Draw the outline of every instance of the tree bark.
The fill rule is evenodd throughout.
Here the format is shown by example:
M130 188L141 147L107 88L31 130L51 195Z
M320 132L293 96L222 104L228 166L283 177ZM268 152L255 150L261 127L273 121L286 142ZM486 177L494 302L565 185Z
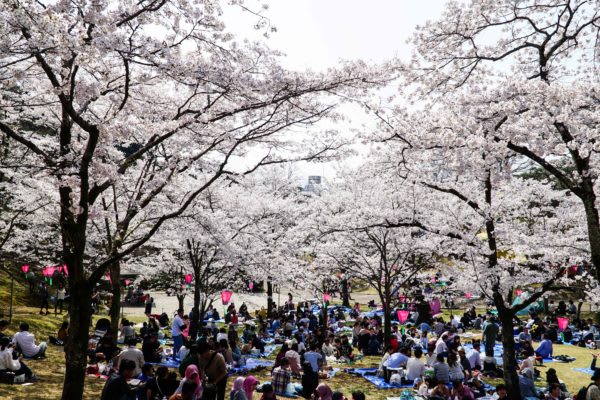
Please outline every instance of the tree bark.
M180 309L184 309L184 302L185 296L183 295L176 295L178 302L178 308Z
M597 200L592 188L591 191L586 192L584 198L582 198L584 205L586 217L589 243L590 243L591 258L597 280L600 281L600 220L598 210L595 203Z
M62 394L61 399L64 400L81 399L83 396L85 380L85 369L87 365L87 348L88 344L89 328L91 320L91 307L90 300L92 291L88 282L84 279L73 280L70 281L71 303L71 307L69 323L69 335L65 344L65 351L66 367Z
M348 281L345 273L344 272L341 282L341 289L342 305L345 307L350 307L349 297L348 286Z
M271 279L267 280L267 316L269 317L273 315L274 302L273 299L273 286L271 280L269 280Z
M201 315L200 306L201 286L200 271L195 268L194 273L194 284L193 313L193 317L190 321L190 335L193 341L196 340L199 329L200 324L200 320L203 316L203 310Z
M120 268L120 262L116 261L110 267L109 271L111 279L111 288L112 298L111 305L109 310L109 314L111 323L110 332L116 339L119 325L121 302Z
M391 298L390 287L384 287L384 292L382 300L382 304L384 315L384 343L382 343L383 347L390 343L391 335L391 321L390 317L391 305Z
M498 311L498 315L502 324L503 363L503 375L507 389L509 399L514 400L521 400L521 396L517 371L518 367L516 360L514 334L514 323L515 313L510 309L504 306L503 299L499 293L494 293L494 299Z

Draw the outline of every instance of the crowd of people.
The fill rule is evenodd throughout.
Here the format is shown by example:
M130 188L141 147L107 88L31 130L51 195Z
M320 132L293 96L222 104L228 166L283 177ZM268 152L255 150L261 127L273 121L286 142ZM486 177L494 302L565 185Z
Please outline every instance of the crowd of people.
M397 309L387 316L393 323L390 336L385 338L383 314L373 302L364 311L358 303L351 308L330 306L325 314L317 302L295 302L290 293L285 304L268 315L262 310L252 314L244 303L238 308L232 302L222 316L211 306L202 317L195 338L190 337L191 317L180 308L173 316L152 314L152 297L145 295L147 320L140 326L123 318L115 336L107 319L98 320L88 346L89 364L88 373L107 377L101 400L120 399L143 400L184 399L225 400L229 376L239 373L250 357L265 357L275 350L272 366L268 366L268 378L262 383L253 375L232 378L230 400L251 400L256 392L264 400L295 396L316 400L347 399L360 400L366 398L363 392L342 393L333 391L326 381L340 369L353 374L352 364L365 357L379 357L378 367L366 373L396 387L410 388L412 395L430 399L446 399L509 398L504 383L493 387L485 383L486 378L503 378L503 361L498 352L502 328L492 308L479 315L473 305L461 315L448 319L419 315L415 308L408 308L407 319L399 324ZM600 400L600 370L596 366L596 356L591 360L592 384L575 395L559 378L554 368L546 368L544 378L537 367L554 356L554 344L567 342L583 347L594 348L600 332L592 319L580 319L573 312L573 303L559 302L556 307L551 300L546 313L531 312L527 320L516 320L514 334L519 388L523 397L552 400L576 399ZM39 380L23 360L29 358L44 358L47 347L46 341L37 343L27 324L23 322L12 338L4 335L8 322L0 319L0 381L4 381L3 374L12 374L12 382L34 382ZM51 344L62 345L68 336L68 323L64 323L55 337L48 338ZM568 324L559 330L558 319L569 317Z

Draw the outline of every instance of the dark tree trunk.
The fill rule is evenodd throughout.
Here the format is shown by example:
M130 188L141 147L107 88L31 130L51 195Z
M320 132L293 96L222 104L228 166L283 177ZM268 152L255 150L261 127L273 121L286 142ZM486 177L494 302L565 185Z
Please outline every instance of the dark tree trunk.
M384 292L382 296L381 295L382 306L384 314L384 343L382 343L383 347L390 343L391 335L391 321L390 317L391 305L391 295L389 287L384 287Z
M548 313L549 301L547 296L544 296L543 302L544 312L547 313Z
M328 332L328 307L329 303L324 301L323 304L322 312L323 320L323 324L321 328L322 329L322 333L321 335L323 339L327 338Z
M200 322L200 318L203 318L204 311L200 310L201 283L200 280L200 271L194 270L194 287L193 310L193 317L190 321L190 335L193 341L195 341L199 330Z
M112 298L111 305L109 310L109 314L111 323L110 332L116 339L119 325L121 302L120 270L120 263L117 261L111 265L109 271L111 279L111 288Z
M350 307L349 297L348 286L348 282L347 278L345 274L344 273L341 282L341 289L342 305L345 307Z
M269 317L273 315L274 304L273 297L273 285L270 279L268 280L267 281L267 316Z
M598 210L596 207L596 197L592 187L590 191L586 191L585 196L582 200L583 201L586 215L588 235L590 245L592 265L594 266L596 279L600 282L600 220Z
M180 309L184 309L184 302L185 296L183 295L176 295L178 302L178 308Z
M518 367L516 360L515 344L514 337L514 323L515 313L510 309L506 308L501 295L495 292L494 298L498 311L498 315L502 325L503 362L503 375L507 390L509 399L514 400L521 400L521 396L517 371Z
M69 316L69 335L65 344L65 356L66 364L63 388L61 399L66 400L79 399L83 398L85 379L85 370L87 363L87 349L89 332L89 328L91 320L91 307L90 300L92 291L89 283L83 277L76 280L70 278L70 292L72 301L70 303L71 310Z
M578 302L577 312L576 316L578 320L580 317L581 311L583 304L584 303L580 301L581 302Z

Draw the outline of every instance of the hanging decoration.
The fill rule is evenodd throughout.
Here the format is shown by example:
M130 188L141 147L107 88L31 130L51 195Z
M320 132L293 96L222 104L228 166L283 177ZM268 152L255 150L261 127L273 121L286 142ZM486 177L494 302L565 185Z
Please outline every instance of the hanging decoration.
M232 295L232 292L228 290L223 290L221 293L222 304L225 305L227 305L231 299Z

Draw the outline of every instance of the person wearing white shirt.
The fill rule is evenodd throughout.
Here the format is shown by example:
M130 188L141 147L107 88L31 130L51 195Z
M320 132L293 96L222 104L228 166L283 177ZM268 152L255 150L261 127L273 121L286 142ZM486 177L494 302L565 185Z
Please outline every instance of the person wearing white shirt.
M173 320L171 329L171 333L173 340L173 348L174 346L173 354L177 355L180 349L183 344L183 330L185 330L186 326L183 320L183 309L178 309L176 315Z
M61 284L57 290L56 300L55 307L55 316L57 313L58 309L60 309L60 314L64 313L63 312L63 307L66 294L66 290Z
M406 368L406 380L413 381L418 378L422 376L425 370L425 366L421 358L423 353L421 349L417 348L414 352L414 357L412 357L407 361Z
M222 340L228 340L228 336L227 332L225 328L220 328L219 332L217 335L216 339L216 343L218 343Z
M13 339L13 343L17 345L19 350L25 357L32 358L44 358L47 346L46 342L42 342L38 345L35 344L35 339L34 335L28 332L29 326L27 323L21 323L19 329L21 330L15 334Z
M473 369L480 369L482 368L482 364L480 354L480 344L478 343L473 343L473 347L468 353L466 356L470 364L472 370Z
M118 357L119 361L119 365L123 360L130 360L135 362L136 367L134 371L134 376L138 376L141 371L141 367L145 364L143 353L140 349L136 348L137 341L134 339L129 339L128 343L128 348L122 351L121 352Z
M10 338L4 337L0 339L0 370L9 370L15 373L15 382L34 381L39 380L33 374L31 370L23 362L13 359L13 351L10 345Z
M446 355L448 351L448 347L447 346L446 341L448 338L448 336L445 332L438 340L436 343L435 352L436 354L441 355Z

